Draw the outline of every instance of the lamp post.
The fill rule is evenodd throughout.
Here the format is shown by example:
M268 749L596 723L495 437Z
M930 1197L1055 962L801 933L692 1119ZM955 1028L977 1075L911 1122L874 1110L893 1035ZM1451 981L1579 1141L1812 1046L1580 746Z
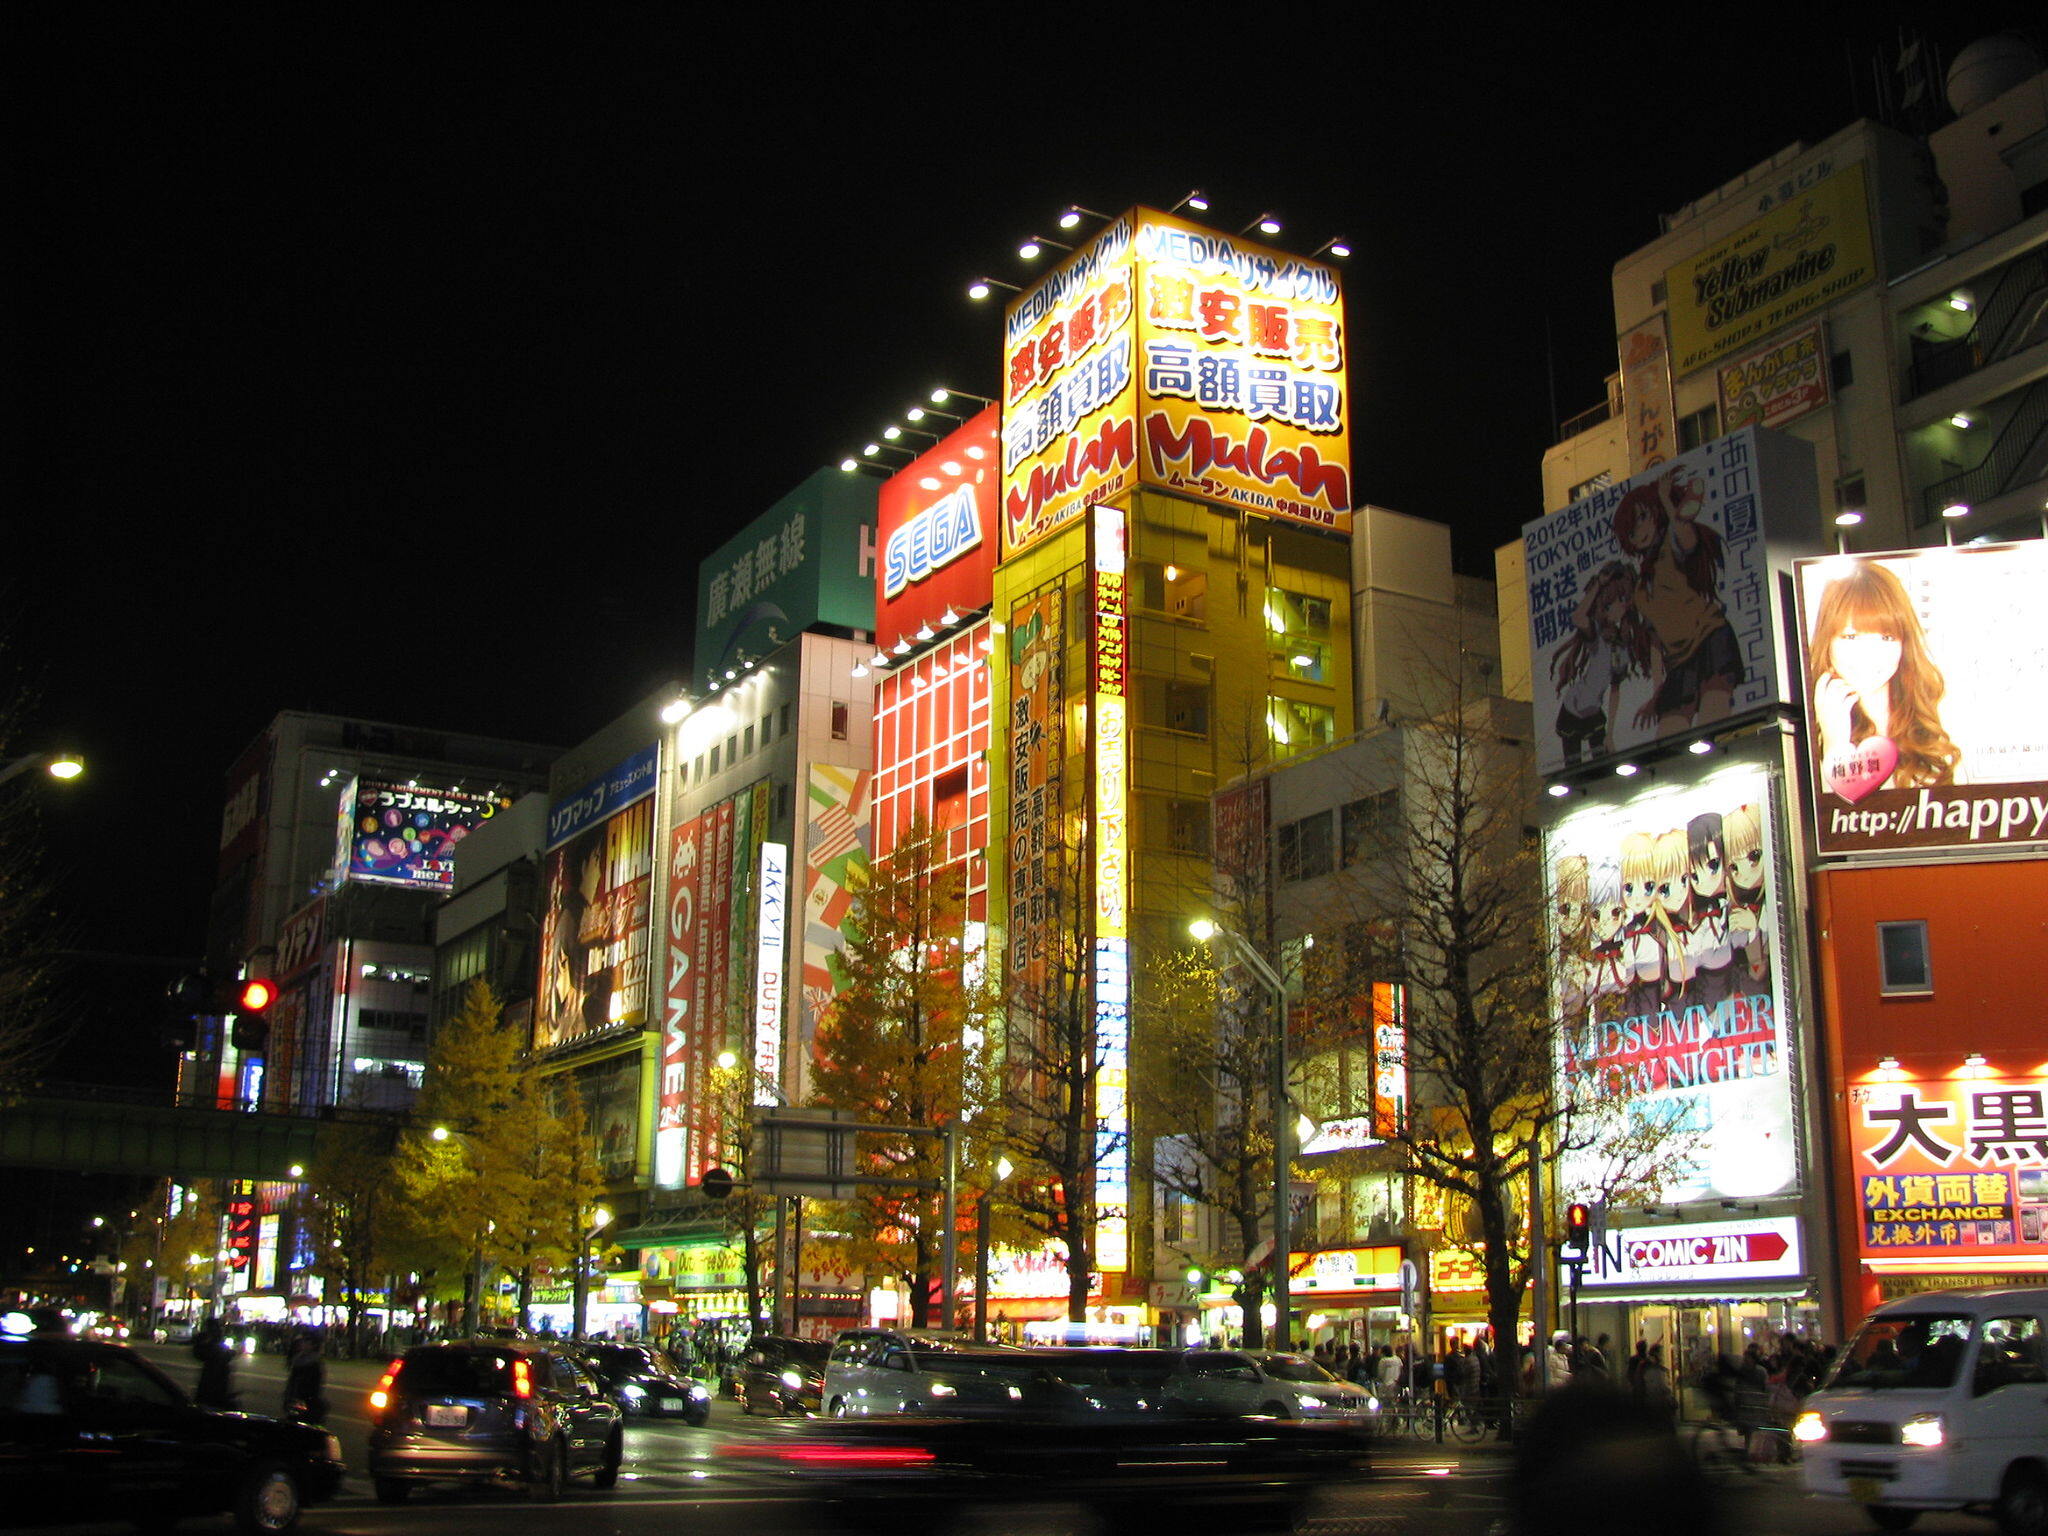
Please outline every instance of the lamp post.
M1006 1156L999 1158L995 1171L995 1178L979 1195L976 1202L977 1236L975 1284L974 1337L976 1344L987 1343L987 1315L990 1233L994 1187L1006 1180L1015 1169Z
M1244 937L1205 918L1192 921L1188 930L1199 942L1222 939L1271 992L1274 1014L1273 1072L1270 1088L1274 1170L1272 1276L1274 1319L1272 1347L1283 1350L1290 1348L1291 1318L1289 1263L1291 1259L1290 1205L1291 1124L1288 1091L1289 1068L1284 977Z
M77 778L84 772L84 764L77 754L65 751L26 754L0 762L0 785L33 767L45 766L52 777L65 781Z
M484 1264L482 1234L473 1236L471 1258L468 1272L465 1276L465 1322L470 1336L478 1337L483 1306ZM434 1142L444 1143L452 1139L458 1142L473 1159L476 1155L476 1141L471 1135L436 1124L429 1135Z
M583 1221L583 1212L580 1205L576 1214L577 1243L572 1281L572 1303L571 1334L574 1339L581 1340L585 1337L588 1294L589 1247L591 1240L611 1222L614 1213L600 1204L590 1210L591 1222L586 1226Z

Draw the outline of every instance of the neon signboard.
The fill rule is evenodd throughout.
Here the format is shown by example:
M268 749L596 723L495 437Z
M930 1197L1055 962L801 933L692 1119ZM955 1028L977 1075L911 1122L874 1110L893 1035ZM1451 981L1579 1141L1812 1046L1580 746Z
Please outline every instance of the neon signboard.
M1098 506L1093 509L1093 565L1095 600L1093 716L1094 751L1095 891L1094 991L1098 1071L1096 1095L1097 1197L1096 1260L1102 1271L1121 1271L1129 1267L1128 1084L1130 977L1128 925L1126 524L1120 509Z
M757 964L753 1043L753 1104L770 1107L779 1101L783 996L783 964L787 903L787 846L781 843L764 841L760 847L760 874Z

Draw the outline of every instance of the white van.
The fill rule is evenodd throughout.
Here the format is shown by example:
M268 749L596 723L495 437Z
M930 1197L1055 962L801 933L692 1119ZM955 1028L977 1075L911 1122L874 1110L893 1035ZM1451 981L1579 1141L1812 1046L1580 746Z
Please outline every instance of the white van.
M1793 1425L1793 1435L1803 1444L1805 1487L1813 1495L1854 1500L1884 1530L1905 1530L1923 1510L1965 1510L1994 1514L2006 1536L2048 1536L2048 1287L1932 1291L1886 1304L1862 1325Z

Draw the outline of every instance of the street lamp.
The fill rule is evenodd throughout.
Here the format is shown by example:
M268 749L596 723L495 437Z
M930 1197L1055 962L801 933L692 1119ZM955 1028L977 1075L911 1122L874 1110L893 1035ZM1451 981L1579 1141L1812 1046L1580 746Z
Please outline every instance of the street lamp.
M4 783L32 767L45 766L50 776L66 782L75 779L83 774L85 767L83 760L76 754L68 751L56 751L25 754L0 763L0 783Z
M1014 1171L1014 1166L1006 1156L998 1158L994 1179L978 1196L976 1210L976 1237L977 1241L975 1291L974 1336L976 1344L987 1343L987 1311L992 1197L996 1186L1007 1180Z
M586 1228L582 1222L582 1211L580 1207L577 1214L578 1232L574 1271L572 1278L572 1337L580 1341L585 1336L588 1293L589 1244L596 1235L611 1223L614 1213L600 1204L590 1210L591 1222Z
M1291 1333L1289 1267L1291 1261L1290 1196L1291 1132L1288 1091L1289 1063L1284 979L1268 960L1241 935L1204 917L1190 922L1189 931L1199 943L1220 939L1250 968L1272 995L1274 1014L1273 1074L1270 1086L1274 1165L1272 1275L1274 1318L1273 1348L1289 1349Z

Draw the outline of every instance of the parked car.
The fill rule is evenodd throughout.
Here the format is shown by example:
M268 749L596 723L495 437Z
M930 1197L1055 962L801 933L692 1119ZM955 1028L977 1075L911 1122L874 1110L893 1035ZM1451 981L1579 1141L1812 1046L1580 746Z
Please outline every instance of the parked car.
M2011 1536L2037 1536L2048 1529L2048 1287L2014 1287L1923 1292L1879 1307L1857 1331L1792 1426L1803 1447L1803 1477L1809 1494L1853 1501L1883 1530L1904 1530L1926 1509L1990 1512Z
M831 1346L821 1340L779 1336L759 1336L749 1341L740 1358L735 1375L736 1394L742 1412L751 1415L758 1410L773 1414L822 1412L824 1375Z
M416 1485L441 1481L492 1482L518 1485L543 1502L559 1499L571 1477L588 1474L597 1490L615 1487L623 1456L623 1415L596 1377L563 1346L495 1339L419 1346L394 1361L370 1396L369 1470L379 1502L402 1503Z
M318 1428L199 1407L153 1364L123 1345L53 1334L33 1334L28 1319L15 1313L0 1328L0 1523L29 1525L124 1520L159 1528L178 1519L230 1512L242 1532L278 1536L297 1527L303 1507L332 1498L343 1478L342 1450L336 1437Z
M708 1421L711 1393L707 1385L682 1371L664 1349L642 1344L578 1343L573 1350L598 1378L606 1392L627 1417L677 1417L699 1427Z
M1307 1355L1263 1350L1194 1350L1181 1355L1164 1391L1170 1405L1201 1413L1251 1414L1283 1419L1368 1416L1373 1410L1371 1395L1360 1386L1337 1378Z

